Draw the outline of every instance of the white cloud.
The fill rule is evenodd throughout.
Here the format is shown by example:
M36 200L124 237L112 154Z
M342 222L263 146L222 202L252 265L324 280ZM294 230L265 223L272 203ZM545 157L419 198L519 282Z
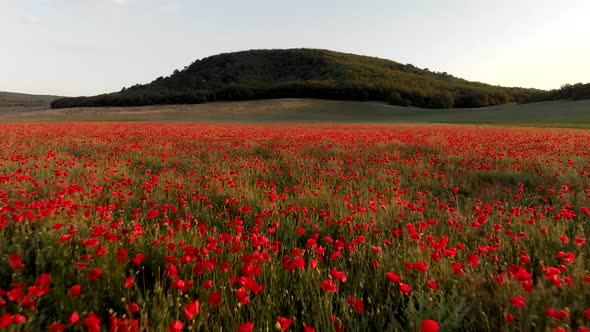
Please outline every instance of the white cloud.
M128 0L111 0L112 3L116 5L123 6L128 4Z

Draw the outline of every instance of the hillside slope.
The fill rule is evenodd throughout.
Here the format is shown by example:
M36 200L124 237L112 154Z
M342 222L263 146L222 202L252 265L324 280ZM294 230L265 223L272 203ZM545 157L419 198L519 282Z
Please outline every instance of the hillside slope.
M0 107L28 107L49 106L51 102L57 99L62 97L57 96L45 95L36 95L19 93L7 92L0 91Z
M523 101L540 92L534 89L508 88L464 80L445 73L439 73L379 58L315 49L288 49L284 50L255 50L221 54L198 60L180 71L175 71L170 77L160 77L148 84L134 86L119 92L91 97L82 97L58 99L51 106L55 108L90 106L131 106L165 104L201 103L211 101L219 101L279 98L313 98L363 101L368 100L385 101L395 105L431 108L478 107Z

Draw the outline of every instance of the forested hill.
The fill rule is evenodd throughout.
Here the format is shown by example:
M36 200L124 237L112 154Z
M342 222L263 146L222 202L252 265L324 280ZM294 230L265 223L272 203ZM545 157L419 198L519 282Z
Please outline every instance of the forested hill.
M51 104L55 108L90 106L132 106L162 104L200 103L223 100L241 100L279 98L315 98L341 100L366 100L385 101L396 105L432 108L477 107L524 101L543 91L533 89L500 87L477 82L471 82L451 75L379 58L350 54L318 49L289 49L285 50L253 50L221 54L198 60L181 70L176 70L170 77L160 77L148 84L136 85L118 92L90 97L79 97L58 99Z

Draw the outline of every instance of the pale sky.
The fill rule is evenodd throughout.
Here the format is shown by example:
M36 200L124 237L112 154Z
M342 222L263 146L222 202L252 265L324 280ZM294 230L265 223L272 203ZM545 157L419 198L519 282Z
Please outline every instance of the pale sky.
M436 71L445 71L459 77L492 84L550 89L559 87L565 83L590 82L590 0L584 0L356 0L61 0L0 0L0 91L66 95L89 95L116 91L137 83L147 83L160 76L166 76L198 59L224 52L254 49L310 47L381 57Z

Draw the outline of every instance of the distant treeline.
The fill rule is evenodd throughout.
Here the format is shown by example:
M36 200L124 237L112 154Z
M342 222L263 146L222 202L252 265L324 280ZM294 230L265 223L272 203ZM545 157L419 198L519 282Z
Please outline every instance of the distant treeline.
M108 106L136 106L162 104L185 104L221 101L284 98L311 98L364 101L368 100L385 101L395 105L431 108L478 107L526 101L543 91L534 89L508 88L464 80L443 72L434 72L384 59L315 49L291 49L287 50L256 50L222 54L199 60L168 77L160 77L148 84L136 85L118 92L89 97L62 98L51 103L53 108Z
M577 83L575 84L566 84L561 86L561 88L552 90L546 92L533 95L528 101L541 101L564 100L577 100L590 99L590 83L585 84L581 83Z
M373 86L369 87L358 84L340 84L336 86L324 81L309 81L307 82L296 82L260 88L237 86L230 86L214 91L201 90L145 89L135 89L90 97L76 97L57 99L50 105L54 108L116 106L139 106L165 104L193 104L217 101L229 101L282 98L310 98L365 101L372 100L389 102L394 105L444 109L453 107L458 108L479 107L503 104L511 102L522 102L528 100L532 94L516 93L512 94L497 92L474 91L470 90L453 92L443 91L429 91L393 89L389 90Z

